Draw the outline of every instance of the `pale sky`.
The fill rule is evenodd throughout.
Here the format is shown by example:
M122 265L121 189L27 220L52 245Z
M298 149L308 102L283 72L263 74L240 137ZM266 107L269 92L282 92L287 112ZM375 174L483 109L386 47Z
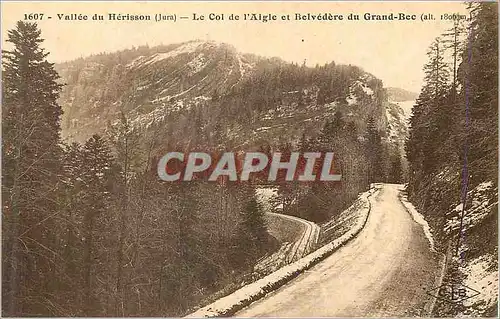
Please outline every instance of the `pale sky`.
M17 20L23 20L25 13L44 13L44 19L38 22L45 40L43 46L50 52L49 61L60 62L86 56L94 53L109 52L146 44L151 46L188 41L196 39L220 41L234 45L239 51L266 56L276 56L288 61L302 63L305 59L308 65L323 64L331 61L359 66L383 80L385 86L393 86L419 92L423 77L422 66L427 62L426 51L431 42L452 24L451 20L440 20L440 14L466 11L461 2L305 2L183 2L129 2L2 2L2 47L8 30L12 28ZM147 14L153 16L157 13L177 15L177 21L66 21L57 19L57 14L85 14L89 15L114 13ZM387 14L400 12L417 15L417 21L363 21L364 13ZM278 20L265 23L256 21L228 21L231 13L242 15L246 13L277 14ZM296 13L307 14L330 13L344 15L344 21L294 21ZM193 13L199 15L213 13L224 13L226 21L192 21ZM348 13L360 14L360 21L346 21ZM421 21L421 14L434 14L435 21ZM290 14L290 21L281 21L281 15ZM180 20L178 16L188 16L189 19Z

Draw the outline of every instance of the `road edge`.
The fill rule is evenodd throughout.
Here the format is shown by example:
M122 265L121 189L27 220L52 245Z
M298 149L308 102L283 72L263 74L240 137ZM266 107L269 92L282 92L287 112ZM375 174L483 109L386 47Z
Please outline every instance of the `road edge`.
M451 257L452 242L450 241L449 240L445 253L439 253L442 255L440 259L440 264L441 268L440 271L435 277L434 287L440 287L442 284L447 271L448 271L449 261ZM427 315L428 317L432 317L438 298L428 293L432 298L431 299L428 303Z
M328 257L356 237L364 228L368 220L371 210L372 205L370 199L380 188L376 183L372 188L359 196L357 200L361 200L365 202L363 208L364 212L359 219L357 225L343 235L331 242L324 245L293 263L283 267L271 274L255 282L241 288L233 293L214 302L184 317L185 318L222 317L228 317L233 315L239 311L265 296L269 293L276 290L286 284Z
M438 252L435 248L433 241L430 244L430 250L437 255L440 260L439 263L440 268L439 272L435 274L434 279L434 283L433 287L437 287L441 286L448 267L451 249L451 242L449 242L445 253ZM407 190L403 187L398 194L398 198L408 214L410 215L415 222L421 226L425 234L424 226L417 221L415 219L408 204L412 204L408 199L406 194L402 194ZM434 312L435 306L438 298L426 292L431 297L425 304L423 309L427 317L432 317L432 313Z

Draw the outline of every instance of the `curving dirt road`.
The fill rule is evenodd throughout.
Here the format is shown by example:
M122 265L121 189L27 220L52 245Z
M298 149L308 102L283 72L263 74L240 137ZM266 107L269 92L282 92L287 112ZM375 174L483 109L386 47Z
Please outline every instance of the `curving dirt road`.
M239 312L234 316L241 317L356 317L374 316L378 317L415 316L423 316L428 314L424 310L429 303L430 297L425 292L434 285L435 275L438 271L438 262L429 248L429 244L422 229L412 218L398 199L401 185L384 184L376 196L371 198L372 209L365 227L357 237L324 261L288 284Z
M314 247L318 240L320 231L321 230L319 226L313 222L293 216L281 214L271 213L270 212L266 214L280 218L284 219L288 219L302 225L303 229L302 233L299 239L294 243L291 251L289 255L289 262L296 260L306 255L312 251Z
M275 253L260 260L254 268L256 270L273 271L283 266L299 259L312 252L316 247L321 229L316 223L293 216L268 212L267 211L266 216L268 224L268 232L283 243L282 247ZM294 227L285 227L285 230L282 229L285 222Z

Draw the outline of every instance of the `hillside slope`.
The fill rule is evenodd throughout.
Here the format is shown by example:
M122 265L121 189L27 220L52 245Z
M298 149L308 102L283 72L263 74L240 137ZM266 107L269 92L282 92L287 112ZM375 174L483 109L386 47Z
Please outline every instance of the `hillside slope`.
M95 133L102 133L117 122L124 113L136 128L149 128L159 123L174 124L168 130L172 133L186 131L191 120L196 120L205 135L224 135L224 142L238 146L248 146L262 139L275 142L279 137L287 135L286 140L295 140L305 131L310 137L320 130L327 119L332 117L336 109L340 110L347 121L354 122L359 136L363 135L367 118L373 115L381 132L387 128L387 118L382 102L387 99L380 80L356 67L350 66L337 66L333 63L314 69L287 63L277 58L264 58L238 52L230 45L215 42L192 41L184 43L153 48L142 47L110 54L102 54L57 65L57 69L66 85L60 99L64 110L63 123L63 135L70 140L83 141Z
M63 122L63 136L70 141L83 141L93 134L113 135L116 127L124 124L139 135L142 141L138 144L149 148L141 153L148 153L146 160L154 167L157 159L169 150L227 150L238 151L259 150L263 151L318 150L319 144L329 141L321 150L336 153L335 166L345 173L339 187L326 191L338 193L339 199L332 195L331 200L339 201L334 211L339 212L348 207L360 192L366 190L376 170L379 177L377 181L387 181L392 162L401 162L406 129L401 109L389 101L381 80L355 66L337 65L333 62L313 68L285 62L278 58L266 58L240 53L230 45L215 42L191 41L178 44L152 48L144 47L114 53L98 55L61 64L56 67L66 85L60 99L64 111ZM379 144L374 145L370 134L380 135ZM324 216L316 218L315 222L323 222L331 212L327 210ZM331 204L319 203L325 207L314 209L324 211ZM300 196L306 192L297 190L293 196ZM296 215L304 210L295 205ZM369 133L368 122L372 123L373 131ZM318 139L322 133L332 136ZM298 200L289 199L297 205Z
M476 3L468 7L471 18L467 25L468 44L458 50L459 61L448 70L446 64L446 39L436 39L429 47L428 62L423 68L425 75L424 85L414 107L410 123L411 128L406 146L409 164L409 182L407 188L410 201L429 223L438 250L445 254L443 284L446 288L460 286L466 290L466 298L457 302L450 302L451 295L437 302L432 315L447 317L471 316L476 317L498 317L498 311L498 14L498 3Z

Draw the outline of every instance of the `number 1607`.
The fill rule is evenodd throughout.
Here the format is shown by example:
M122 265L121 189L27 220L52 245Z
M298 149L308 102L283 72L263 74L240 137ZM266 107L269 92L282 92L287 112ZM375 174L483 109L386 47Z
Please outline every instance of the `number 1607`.
M42 20L44 16L44 14L42 13L31 13L29 14L25 13L24 16L24 20Z

